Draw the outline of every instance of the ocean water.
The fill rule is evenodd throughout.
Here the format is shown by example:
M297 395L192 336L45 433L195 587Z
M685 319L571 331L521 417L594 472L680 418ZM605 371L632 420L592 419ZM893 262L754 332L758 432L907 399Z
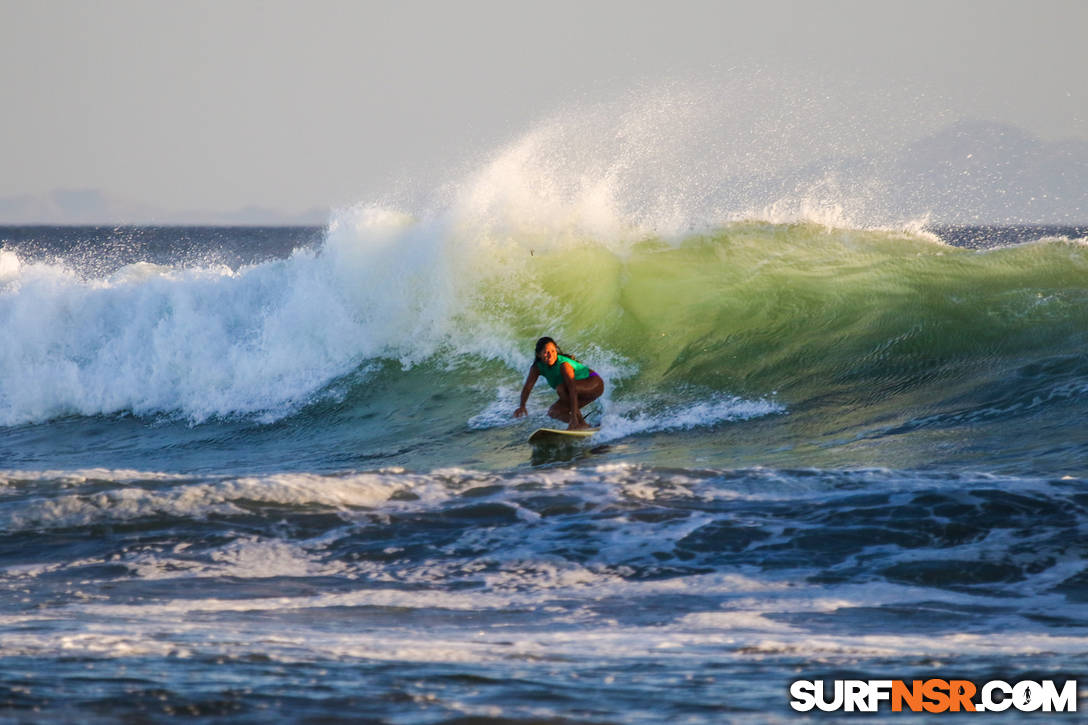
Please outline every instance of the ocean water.
M423 203L381 202L338 211L324 228L0 227L0 722L588 722L798 722L788 692L794 679L1088 680L1088 228L1025 225L940 226L896 207L895 185L858 178L780 194L759 163L741 164L761 137L737 135L736 159L680 134L694 161L663 140L672 114L630 114L595 135L577 123L542 126ZM525 443L555 396L541 383L530 399L528 420L511 418L538 336L549 335L601 374L608 388L588 414L602 431L584 443L535 449Z
M853 678L1088 679L1088 638L1088 246L1081 228L952 227L896 230L744 219L670 236L498 234L371 208L345 211L327 228L4 228L0 239L0 718L14 722L268 721L429 723L458 721L685 722L794 722L787 689L794 679ZM607 379L607 395L590 416L603 430L586 444L533 450L524 442L553 398L543 385L531 396L529 420L511 418L536 337L549 333Z

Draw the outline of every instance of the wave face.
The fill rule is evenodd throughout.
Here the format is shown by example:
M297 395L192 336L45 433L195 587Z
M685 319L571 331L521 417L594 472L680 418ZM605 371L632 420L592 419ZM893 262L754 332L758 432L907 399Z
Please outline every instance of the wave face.
M548 333L610 381L602 418L606 441L665 430L719 430L727 422L783 415L765 450L779 447L784 435L813 448L859 448L867 438L925 438L970 430L993 436L989 456L1026 433L1064 437L1079 429L1088 372L1084 341L1088 330L1088 245L1059 237L978 250L951 246L924 232L839 228L809 223L735 222L678 237L509 232L423 219L367 208L340 217L319 244L303 245L287 256L237 266L134 263L90 276L73 262L28 259L10 248L0 253L0 326L8 343L0 353L0 423L11 428L76 417L129 415L192 425L266 425L293 420L317 437L342 424L364 445L387 434L387 426L362 420L382 406L411 412L442 398L444 413L404 423L396 436L410 449L425 437L505 429L536 337Z

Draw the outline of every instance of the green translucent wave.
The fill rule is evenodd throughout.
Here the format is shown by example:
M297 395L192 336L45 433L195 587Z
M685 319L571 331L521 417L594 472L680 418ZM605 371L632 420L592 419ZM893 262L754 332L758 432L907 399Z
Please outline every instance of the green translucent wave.
M515 283L487 302L489 310L527 344L545 329L573 352L602 349L617 355L627 369L626 390L692 386L747 396L775 395L792 404L833 400L842 405L875 403L893 396L946 397L960 387L988 382L1014 386L1027 365L1082 356L1088 327L1088 245L1055 239L982 252L950 247L924 235L883 231L828 229L819 225L741 223L678 241L646 240L619 251L589 241L557 251L534 252Z

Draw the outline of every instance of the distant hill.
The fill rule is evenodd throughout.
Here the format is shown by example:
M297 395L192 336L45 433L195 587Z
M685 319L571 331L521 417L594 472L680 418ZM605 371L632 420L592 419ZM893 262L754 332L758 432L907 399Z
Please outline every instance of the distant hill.
M929 211L935 220L954 223L1082 223L1088 220L1088 141L1044 142L1014 127L990 122L959 122L907 146L893 157L893 173L888 176L897 186L903 202L911 209Z
M992 122L961 121L910 143L867 157L821 159L767 184L762 192L779 199L841 205L850 219L869 221L897 221L929 217L930 222L948 224L1083 224L1088 222L1088 141L1045 142L1017 128Z

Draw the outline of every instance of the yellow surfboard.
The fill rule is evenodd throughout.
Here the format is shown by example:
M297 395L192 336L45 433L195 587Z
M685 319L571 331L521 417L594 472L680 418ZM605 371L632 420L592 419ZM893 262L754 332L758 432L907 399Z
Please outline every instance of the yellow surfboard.
M573 430L562 429L540 428L533 432L528 439L529 443L534 445L545 444L571 443L581 439L587 438L598 432L600 428L589 428Z

